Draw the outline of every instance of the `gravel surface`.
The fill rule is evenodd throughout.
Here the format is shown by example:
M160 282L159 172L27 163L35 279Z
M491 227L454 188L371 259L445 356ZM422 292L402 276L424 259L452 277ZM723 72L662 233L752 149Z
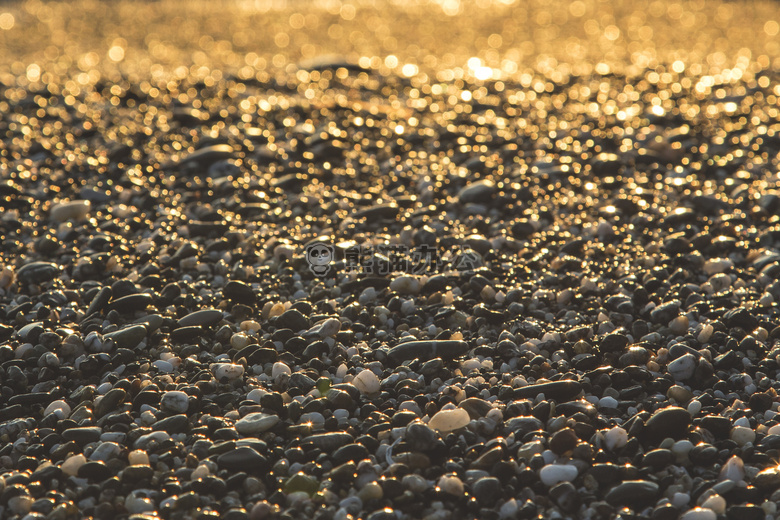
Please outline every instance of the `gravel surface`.
M425 520L545 518L689 520L774 519L780 499L780 321L780 109L780 41L776 2L653 2L637 10L626 2L446 2L395 5L239 2L11 2L0 6L0 326L0 517L11 519L304 519Z

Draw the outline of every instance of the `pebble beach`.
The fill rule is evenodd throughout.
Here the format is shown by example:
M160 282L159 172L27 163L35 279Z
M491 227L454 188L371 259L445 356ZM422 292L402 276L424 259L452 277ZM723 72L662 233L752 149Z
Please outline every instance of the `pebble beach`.
M436 520L575 519L598 520L773 520L780 517L780 16L777 1L563 1L461 0L372 2L77 0L69 3L32 0L0 3L0 518L18 520L124 519L131 520Z

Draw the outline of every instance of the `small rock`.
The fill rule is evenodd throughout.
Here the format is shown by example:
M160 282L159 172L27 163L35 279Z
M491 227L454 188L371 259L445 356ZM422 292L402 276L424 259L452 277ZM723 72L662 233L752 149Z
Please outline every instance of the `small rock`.
M607 431L604 436L607 449L611 451L624 447L628 441L628 434L623 428L616 426Z
M280 421L279 416L267 414L260 412L255 412L247 415L235 423L235 428L240 434L246 436L253 436L266 431L274 427Z
M84 465L87 461L86 457L82 454L77 454L71 456L64 461L60 469L67 475L75 477L78 473L80 467Z
M50 220L59 223L73 220L74 221L79 221L84 219L88 215L91 208L91 203L87 200L77 200L75 201L70 201L62 202L52 206L50 213Z
M420 292L421 286L419 279L408 275L401 275L392 280L389 287L391 290L403 295L414 295Z
M656 411L648 420L643 431L643 438L648 442L653 443L657 443L668 437L678 440L682 438L687 434L689 426L691 422L691 417L687 410L679 407L668 407Z
M141 343L146 338L147 330L145 326L141 325L133 325L105 335L104 339L113 341L118 348L122 348L133 349Z
M464 486L462 481L456 475L442 475L437 482L437 488L443 492L458 497L462 496L464 492Z
M190 313L179 319L176 326L178 328L194 326L210 326L219 322L223 316L222 312L216 309L204 309Z
M755 431L751 428L743 426L736 426L732 428L730 435L731 440L735 441L738 445L743 446L748 443L752 443L756 440L756 435Z
M215 363L210 366L212 372L218 381L225 379L230 381L238 379L242 377L244 373L244 367L240 365L228 363Z
M683 514L680 518L680 520L716 520L717 516L715 512L709 508L703 507L697 507L690 510Z
M674 379L680 381L686 380L693 376L696 368L696 357L689 353L688 353L674 360L668 364L667 369Z
M558 455L561 455L573 449L577 444L579 440L575 432L570 428L563 428L553 435L549 442L549 446L552 451Z
M579 473L575 466L566 464L548 464L541 469L539 473L540 478L543 484L547 486L553 486L561 482L569 482L575 479Z
M189 404L189 400L187 394L181 391L169 391L164 393L160 402L161 409L166 412L177 414L185 413L187 411Z
M240 446L221 455L216 459L219 466L229 470L233 470L253 472L263 472L267 467L267 460L254 449L248 446Z
M493 182L489 180L483 180L475 182L469 184L460 190L457 196L461 203L484 203L489 202L496 190L496 188Z
M369 395L377 394L380 390L380 382L378 378L371 370L365 369L358 373L352 381L352 383L361 393Z
M468 425L470 421L469 413L462 409L451 409L449 410L442 410L436 413L430 420L428 425L431 429L436 430L442 433L448 433L464 427Z
M646 504L651 502L656 499L659 491L658 484L649 481L638 480L636 481L625 481L612 488L606 495L606 501L613 505L617 506L621 505L634 507L638 504Z

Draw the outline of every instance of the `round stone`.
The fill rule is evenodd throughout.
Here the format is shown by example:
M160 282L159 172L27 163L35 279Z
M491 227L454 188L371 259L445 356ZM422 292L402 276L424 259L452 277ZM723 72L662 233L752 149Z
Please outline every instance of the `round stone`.
M164 393L161 399L160 404L162 410L169 413L178 414L184 413L187 411L189 404L189 399L186 393L179 391L169 391Z

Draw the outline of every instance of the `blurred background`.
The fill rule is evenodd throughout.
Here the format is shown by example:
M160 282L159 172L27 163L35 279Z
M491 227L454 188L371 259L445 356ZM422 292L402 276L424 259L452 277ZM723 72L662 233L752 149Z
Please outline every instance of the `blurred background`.
M444 82L471 77L479 80L512 78L534 89L567 82L570 75L611 74L641 75L652 82L670 82L673 75L701 81L701 89L758 75L762 70L780 69L780 9L776 1L653 0L648 2L591 0L398 0L385 2L365 0L320 0L311 2L290 0L144 1L140 0L55 2L32 0L0 2L0 82L8 85L68 78L76 89L119 74L128 82L197 77L210 84L228 75L261 81L285 73L294 74L301 62L340 61L367 68Z

